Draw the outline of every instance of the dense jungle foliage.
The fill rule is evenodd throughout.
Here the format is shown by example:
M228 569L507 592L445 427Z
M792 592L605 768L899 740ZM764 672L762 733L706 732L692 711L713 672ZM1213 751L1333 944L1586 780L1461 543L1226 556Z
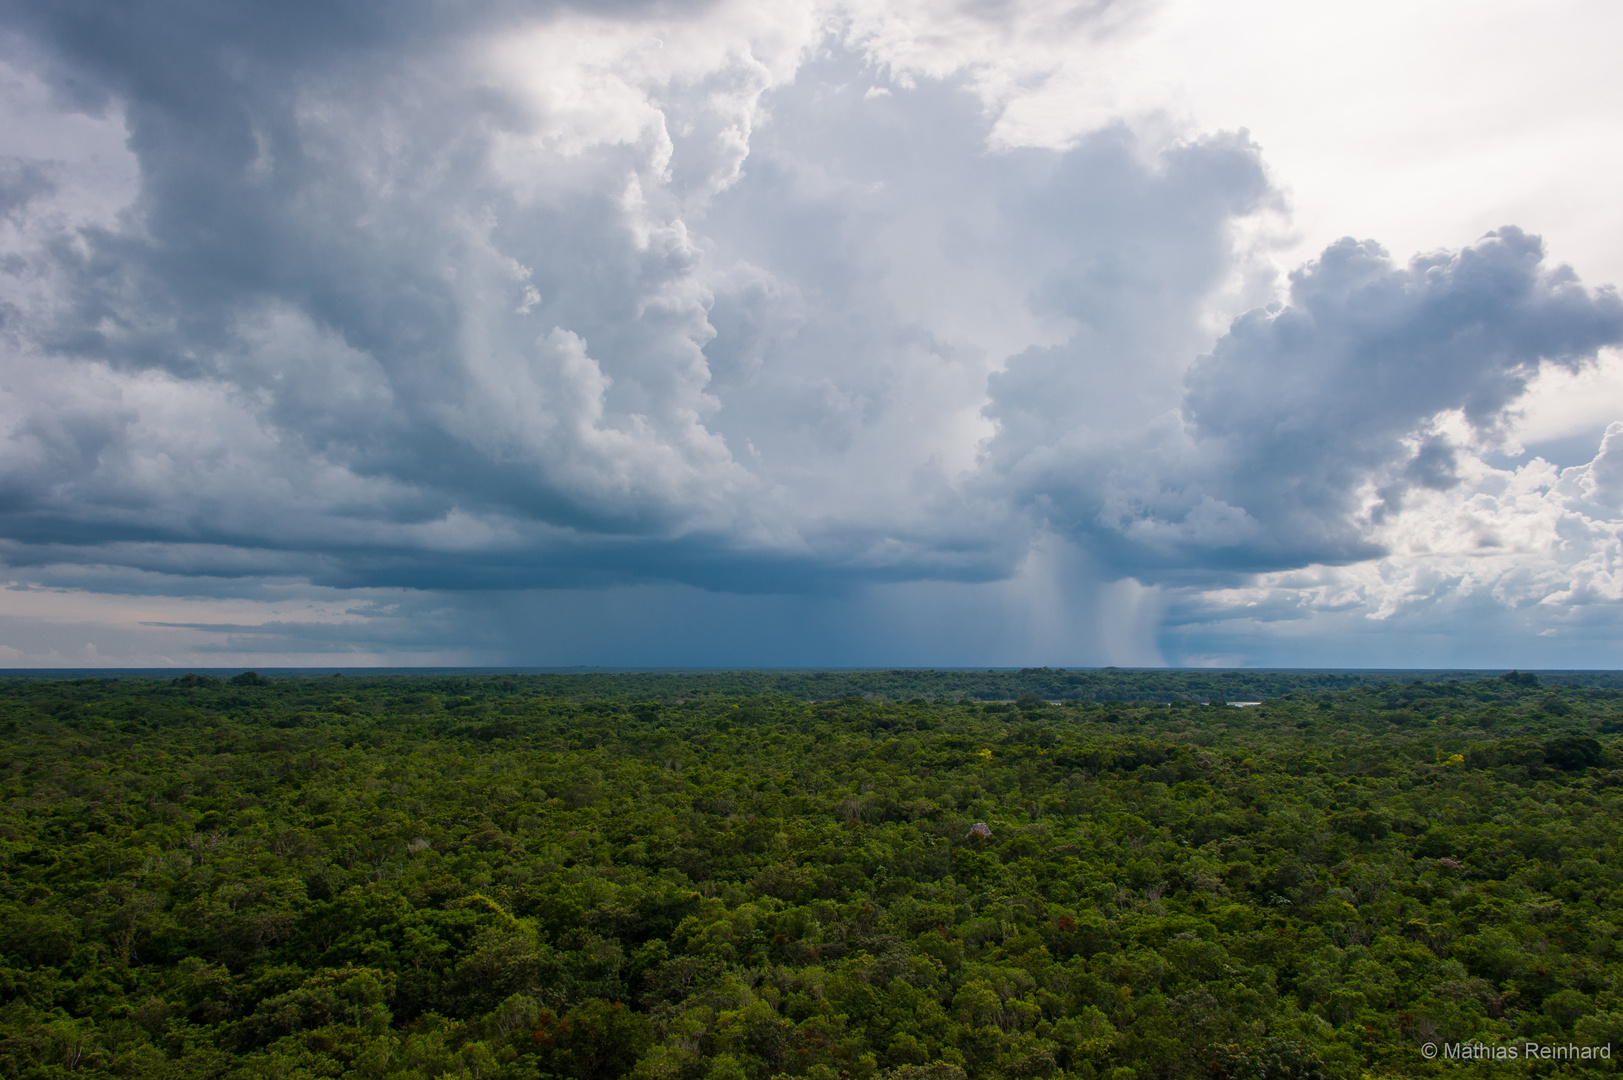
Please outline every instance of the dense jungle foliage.
M514 677L9 680L0 682L0 1077L629 1077L669 1080L1040 1078L1266 1080L1436 1075L1462 1066L1421 1056L1426 1042L1623 1044L1623 692L1511 674L1501 678L1292 691L1254 708L1051 701L1031 692L1012 702L706 693L684 698L623 691L559 698ZM1477 1072L1613 1072L1615 1059L1592 1064L1469 1066Z
M1147 702L1196 701L1257 701L1293 693L1334 691L1414 681L1439 682L1498 677L1502 672L1370 669L1323 671L1303 669L1146 669L1123 668L1063 669L1043 667L1019 669L686 670L630 671L594 670L546 671L488 670L475 679L483 689L537 696L622 697L642 701L665 701L723 694L788 696L817 701L853 696L904 699L1006 701L1030 693L1052 700ZM1623 671L1555 671L1536 673L1547 684L1623 689ZM468 686L471 669L421 669L423 686L454 696ZM405 673L398 669L373 669L368 673L398 680ZM294 676L331 675L330 671L284 671ZM39 671L35 677L60 678L73 673ZM151 673L166 682L179 672ZM234 678L240 668L214 675Z

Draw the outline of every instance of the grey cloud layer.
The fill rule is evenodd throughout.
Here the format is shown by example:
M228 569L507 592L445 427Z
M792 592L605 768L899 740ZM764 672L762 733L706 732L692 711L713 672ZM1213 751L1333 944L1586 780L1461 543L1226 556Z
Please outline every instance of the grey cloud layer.
M1182 580L1370 557L1409 490L1454 484L1454 449L1434 418L1453 409L1489 433L1541 363L1578 365L1623 335L1616 294L1586 289L1515 229L1399 268L1371 244L1340 243L1293 277L1289 306L1245 314L1206 356L1210 305L1247 270L1236 222L1279 206L1256 147L1238 135L1189 140L1154 153L1124 128L1100 131L1067 150L987 151L993 117L955 80L894 81L805 12L800 38L719 6L596 9L414 6L130 5L14 4L14 64L54 86L63 110L122 110L140 182L118 220L30 213L55 182L50 161L18 159L0 167L0 210L8 219L0 554L11 566L79 563L218 576L280 575L346 586L513 588L666 580L742 592L833 590L859 581L1006 577L1045 531L1075 541L1113 577Z
M1197 569L1271 570L1314 563L1343 563L1383 554L1374 531L1414 487L1446 490L1456 485L1454 448L1434 420L1453 411L1482 435L1493 435L1542 363L1575 368L1623 338L1623 306L1614 290L1586 290L1567 267L1547 264L1539 239L1507 227L1458 252L1427 254L1400 268L1373 242L1340 241L1291 277L1290 304L1247 312L1186 374L1179 411L1123 447L1069 449L1063 437L1030 445L1000 433L992 454L1062 530L1091 538L1096 548L1111 551L1123 572L1143 575ZM1076 414L1075 399L1047 394L1059 381L1054 357L1075 363L1067 349L1020 357L993 383L996 405L1017 385L1016 398L1041 411L1040 424L1063 430Z

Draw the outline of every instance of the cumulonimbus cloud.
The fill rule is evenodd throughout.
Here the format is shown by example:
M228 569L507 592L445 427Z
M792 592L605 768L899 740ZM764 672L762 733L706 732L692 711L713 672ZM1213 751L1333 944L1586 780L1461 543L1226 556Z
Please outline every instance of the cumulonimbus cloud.
M131 5L110 22L80 5L14 5L7 82L14 103L86 123L83 155L16 154L0 166L5 382L0 391L0 553L11 566L82 563L225 577L288 576L350 587L514 588L672 581L742 592L801 592L859 582L1007 578L1045 536L1080 547L1103 576L1202 588L1309 566L1371 563L1398 550L1398 525L1476 497L1472 470L1540 366L1580 367L1623 338L1616 293L1586 287L1516 228L1399 266L1371 242L1342 241L1292 276L1286 302L1246 311L1213 343L1211 319L1273 296L1253 225L1285 210L1259 149L1241 132L1159 140L1107 121L1059 146L1022 145L999 110L1040 69L997 64L991 38L1041 43L1055 19L1074 34L1109 30L1122 8L929 11L844 5L570 8L352 6L297 18L281 5Z

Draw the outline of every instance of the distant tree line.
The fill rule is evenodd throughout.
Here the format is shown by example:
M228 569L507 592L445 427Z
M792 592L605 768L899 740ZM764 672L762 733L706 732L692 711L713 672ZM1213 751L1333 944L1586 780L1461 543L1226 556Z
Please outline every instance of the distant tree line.
M1173 701L1259 701L1295 693L1336 691L1415 683L1445 685L1509 678L1579 688L1623 690L1623 671L1512 672L1356 670L1321 671L1297 669L1070 669L1044 668L994 669L774 671L526 672L484 673L472 670L421 674L265 674L249 671L227 676L191 673L179 677L136 681L191 687L222 686L285 686L289 694L328 686L329 678L349 679L368 693L407 681L418 689L453 695L471 693L488 696L613 698L664 702L707 696L765 695L821 702L849 697L901 701L920 698L930 701L1010 701L1027 694L1054 701L1167 703ZM107 676L102 680L127 681L131 676Z

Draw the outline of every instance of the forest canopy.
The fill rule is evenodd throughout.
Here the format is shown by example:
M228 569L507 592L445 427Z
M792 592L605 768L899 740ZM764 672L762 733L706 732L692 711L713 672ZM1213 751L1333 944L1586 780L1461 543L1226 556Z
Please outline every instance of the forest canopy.
M1427 1043L1623 1045L1623 694L1608 676L1382 680L1343 673L1224 684L1199 673L1066 673L1037 669L969 685L932 673L831 674L831 695L755 673L661 682L653 675L521 676L96 678L0 680L0 1077L634 1077L643 1080L1082 1078L1117 1080L1428 1076L1460 1067L1419 1053ZM1225 707L1225 689L1275 689L1255 708ZM1558 1066L1569 1073L1614 1072L1615 1058Z

